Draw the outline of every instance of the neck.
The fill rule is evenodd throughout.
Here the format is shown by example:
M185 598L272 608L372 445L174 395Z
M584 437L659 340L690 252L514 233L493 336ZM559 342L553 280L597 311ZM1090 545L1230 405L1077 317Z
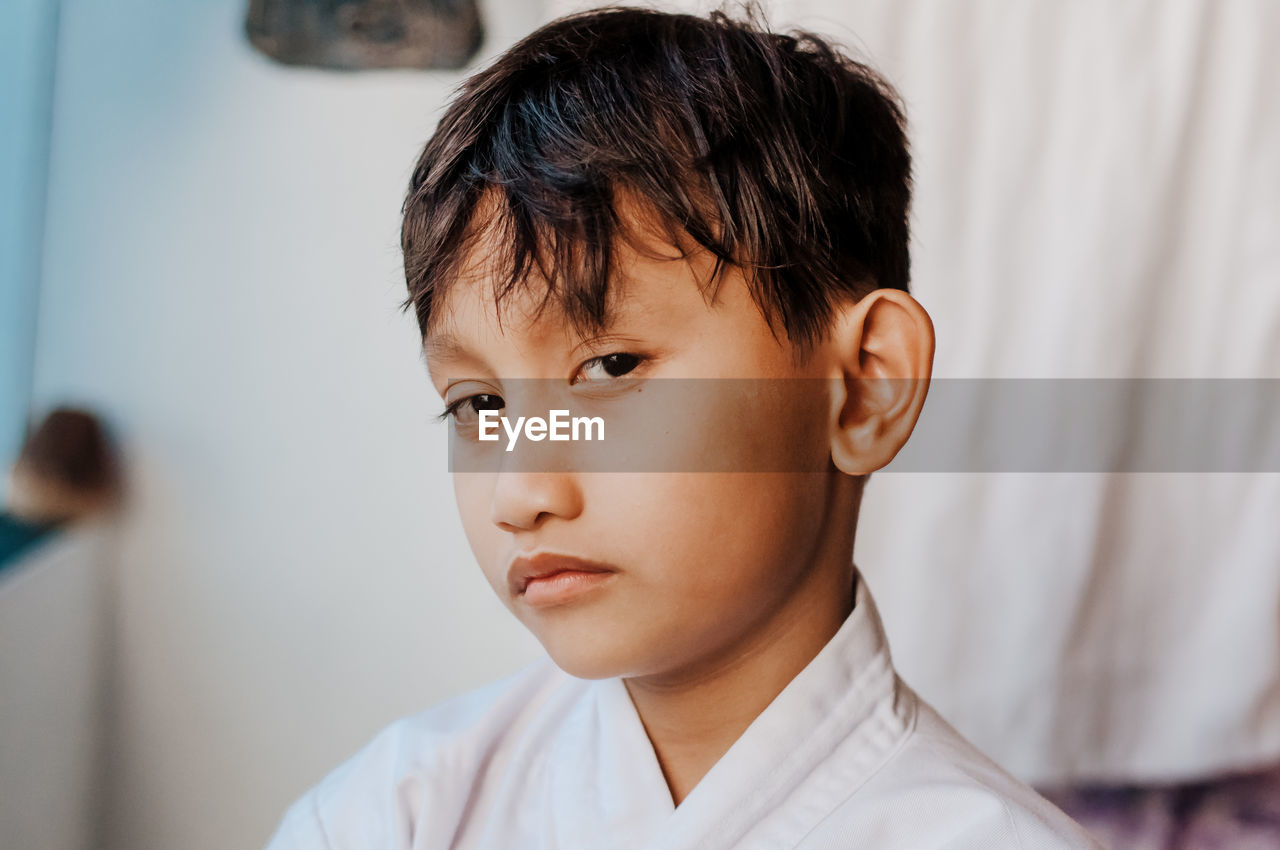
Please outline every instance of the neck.
M843 516L840 524L825 521L817 551L813 552L807 576L779 608L736 644L716 657L700 660L696 666L660 674L626 678L624 682L655 752L674 801L677 806L784 688L796 677L832 638L853 610L852 514L836 509L827 516ZM852 495L855 518L860 487Z

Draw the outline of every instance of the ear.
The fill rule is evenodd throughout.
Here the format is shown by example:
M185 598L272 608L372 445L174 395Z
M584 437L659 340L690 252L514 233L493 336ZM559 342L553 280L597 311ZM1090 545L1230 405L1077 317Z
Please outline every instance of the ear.
M916 424L926 396L931 373L935 342L932 321L922 306L905 291L879 288L857 301L839 306L829 340L833 378L838 378L830 419L831 458L838 469L851 476L865 475L888 464L905 443Z

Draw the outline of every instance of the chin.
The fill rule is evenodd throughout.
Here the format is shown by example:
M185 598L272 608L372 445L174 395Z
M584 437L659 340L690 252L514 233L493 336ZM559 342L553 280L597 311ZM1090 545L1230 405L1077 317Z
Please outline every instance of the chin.
M621 675L627 669L625 665L614 663L611 659L580 653L549 653L550 657L557 666L566 673L577 678L593 680L611 678Z
M544 633L536 635L553 662L562 670L572 676L583 679L602 679L625 675L632 670L636 661L630 653L617 651L607 639L602 640L599 634L593 636L549 635Z
M625 659L615 658L612 654L600 652L598 649L580 645L567 648L551 645L549 641L543 641L543 647L559 668L570 675L579 678L612 678L626 672L628 667Z

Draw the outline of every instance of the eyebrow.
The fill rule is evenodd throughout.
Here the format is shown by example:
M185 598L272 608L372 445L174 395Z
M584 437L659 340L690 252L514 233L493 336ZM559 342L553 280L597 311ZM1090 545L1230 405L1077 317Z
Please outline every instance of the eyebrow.
M423 345L425 356L429 359L459 360L474 356L472 351L456 337L446 332L431 335Z
M446 331L441 330L428 336L424 341L422 347L425 360L483 360L458 337ZM573 334L581 340L593 339L609 335L621 322L625 307L615 306L607 312L601 327L597 332L585 335Z

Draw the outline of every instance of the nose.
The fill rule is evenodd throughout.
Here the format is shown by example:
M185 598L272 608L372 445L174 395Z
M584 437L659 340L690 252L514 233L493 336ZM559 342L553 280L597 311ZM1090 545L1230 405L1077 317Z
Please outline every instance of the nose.
M509 532L534 530L550 518L573 519L581 513L583 505L582 493L574 475L560 472L504 471L497 473L491 504L491 519L498 527Z

